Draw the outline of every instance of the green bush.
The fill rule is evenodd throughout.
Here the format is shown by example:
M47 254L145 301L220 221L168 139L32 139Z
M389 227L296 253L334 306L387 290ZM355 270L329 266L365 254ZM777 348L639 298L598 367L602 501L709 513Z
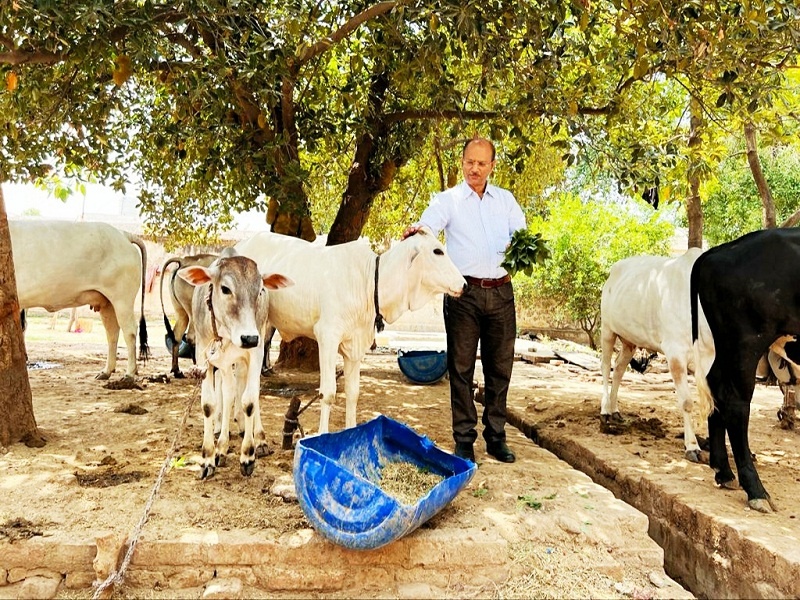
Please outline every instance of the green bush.
M599 323L600 302L602 287L614 263L629 256L640 254L668 255L675 226L662 218L661 214L642 202L629 200L620 203L583 200L572 194L563 194L550 203L549 216L544 219L534 218L529 224L529 230L541 232L551 252L551 258L543 264L534 266L532 277L517 274L514 280L518 311L522 315L534 315L539 311L545 311L549 318L550 326L557 327L573 322L587 334L592 349L596 347L595 332Z
M763 228L763 210L759 194L745 156L741 151L722 163L716 178L706 186L707 199L703 206L704 220L704 237L711 247L737 238L746 233ZM765 177L773 197L778 225L800 208L800 154L795 146L774 146L759 149L759 157Z

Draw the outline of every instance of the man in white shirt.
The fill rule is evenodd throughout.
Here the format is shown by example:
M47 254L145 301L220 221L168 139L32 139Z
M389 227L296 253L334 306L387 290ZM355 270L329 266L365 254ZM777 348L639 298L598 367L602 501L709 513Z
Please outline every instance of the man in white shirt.
M408 228L403 234L404 238L414 234L422 227L430 228L436 235L443 230L448 254L468 282L467 291L459 298L445 296L444 308L455 454L475 462L474 443L477 438L477 411L472 394L472 384L479 341L484 382L483 434L488 454L503 462L515 462L515 455L507 445L505 432L507 395L512 371L516 333L514 294L510 276L500 264L513 232L526 227L525 217L517 201L509 191L489 184L488 179L495 165L495 148L491 141L477 137L467 141L462 152L463 183L436 195L417 223Z

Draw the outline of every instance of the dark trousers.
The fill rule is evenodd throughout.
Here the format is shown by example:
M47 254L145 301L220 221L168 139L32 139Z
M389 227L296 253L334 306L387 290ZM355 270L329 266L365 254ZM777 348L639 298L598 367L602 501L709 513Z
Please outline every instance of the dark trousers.
M507 409L507 395L512 371L516 333L516 323L513 285L509 282L495 288L483 288L470 284L459 299L445 295L443 309L447 341L447 357L450 386L453 434L455 442L473 443L477 438L477 412L472 392L472 386L478 347L480 341L485 403L482 418L483 436L487 443L504 441Z

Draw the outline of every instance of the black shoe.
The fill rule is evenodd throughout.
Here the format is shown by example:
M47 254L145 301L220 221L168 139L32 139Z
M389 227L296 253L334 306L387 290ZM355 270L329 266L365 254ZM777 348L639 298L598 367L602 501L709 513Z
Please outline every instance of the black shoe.
M457 442L455 446L455 450L454 454L459 457L473 462L474 463L476 462L473 448L473 444L469 442Z
M515 455L508 446L505 441L487 443L487 453L500 461L506 463L514 463L516 458Z

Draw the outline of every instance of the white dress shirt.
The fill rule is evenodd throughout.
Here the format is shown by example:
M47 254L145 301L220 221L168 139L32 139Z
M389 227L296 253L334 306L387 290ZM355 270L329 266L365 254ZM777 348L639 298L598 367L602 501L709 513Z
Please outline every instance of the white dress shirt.
M521 208L511 192L488 183L482 199L465 182L436 195L422 215L417 225L428 227L437 235L444 229L446 247L450 257L463 276L493 279L504 277L508 272L500 266L506 248L514 231L525 228L526 222Z

